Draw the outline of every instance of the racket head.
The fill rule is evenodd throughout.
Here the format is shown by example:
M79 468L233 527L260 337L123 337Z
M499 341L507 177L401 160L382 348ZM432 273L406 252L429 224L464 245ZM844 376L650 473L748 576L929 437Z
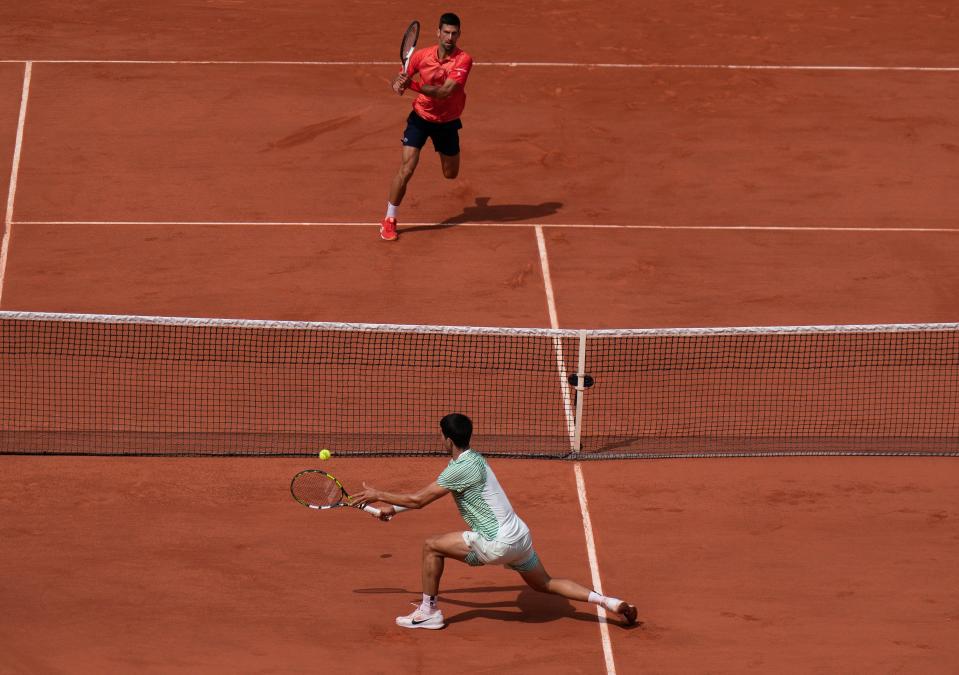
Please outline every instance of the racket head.
M401 43L400 58L404 73L408 73L409 60L415 50L420 30L420 23L414 19L408 27L405 32Z
M316 469L306 469L296 474L291 481L290 491L293 498L302 505L316 509L323 509L346 505L348 494L340 482L332 475L324 471Z

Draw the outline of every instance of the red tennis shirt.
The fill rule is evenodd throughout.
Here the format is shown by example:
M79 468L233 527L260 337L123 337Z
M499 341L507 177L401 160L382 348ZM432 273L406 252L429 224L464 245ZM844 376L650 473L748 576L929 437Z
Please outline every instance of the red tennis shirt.
M448 122L459 118L465 107L466 97L464 88L473 63L472 57L463 50L456 48L444 59L438 59L438 46L432 46L415 51L410 60L409 68L411 74L419 73L422 84L441 86L448 79L455 80L459 84L446 99L433 98L422 94L418 95L413 103L413 108L420 117L431 122Z

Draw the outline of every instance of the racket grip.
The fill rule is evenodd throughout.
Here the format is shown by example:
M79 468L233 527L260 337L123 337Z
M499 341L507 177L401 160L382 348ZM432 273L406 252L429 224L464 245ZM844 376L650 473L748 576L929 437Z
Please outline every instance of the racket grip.
M380 517L381 513L380 509L369 505L365 505L361 508L366 512L375 517Z

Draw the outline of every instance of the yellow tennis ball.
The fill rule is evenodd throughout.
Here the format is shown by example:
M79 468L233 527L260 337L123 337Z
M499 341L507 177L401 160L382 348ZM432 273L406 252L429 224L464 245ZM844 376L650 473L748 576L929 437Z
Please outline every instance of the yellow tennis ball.
M331 456L331 452L327 449L322 449L319 453L319 458L322 460L328 460Z

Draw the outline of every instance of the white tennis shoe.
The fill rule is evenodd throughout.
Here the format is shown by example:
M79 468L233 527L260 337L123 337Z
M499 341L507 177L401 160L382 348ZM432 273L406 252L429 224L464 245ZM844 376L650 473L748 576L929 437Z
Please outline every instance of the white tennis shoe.
M441 610L437 609L431 612L424 611L418 606L413 612L405 616L396 617L396 624L401 627L412 628L430 629L434 630L443 628L445 625Z

